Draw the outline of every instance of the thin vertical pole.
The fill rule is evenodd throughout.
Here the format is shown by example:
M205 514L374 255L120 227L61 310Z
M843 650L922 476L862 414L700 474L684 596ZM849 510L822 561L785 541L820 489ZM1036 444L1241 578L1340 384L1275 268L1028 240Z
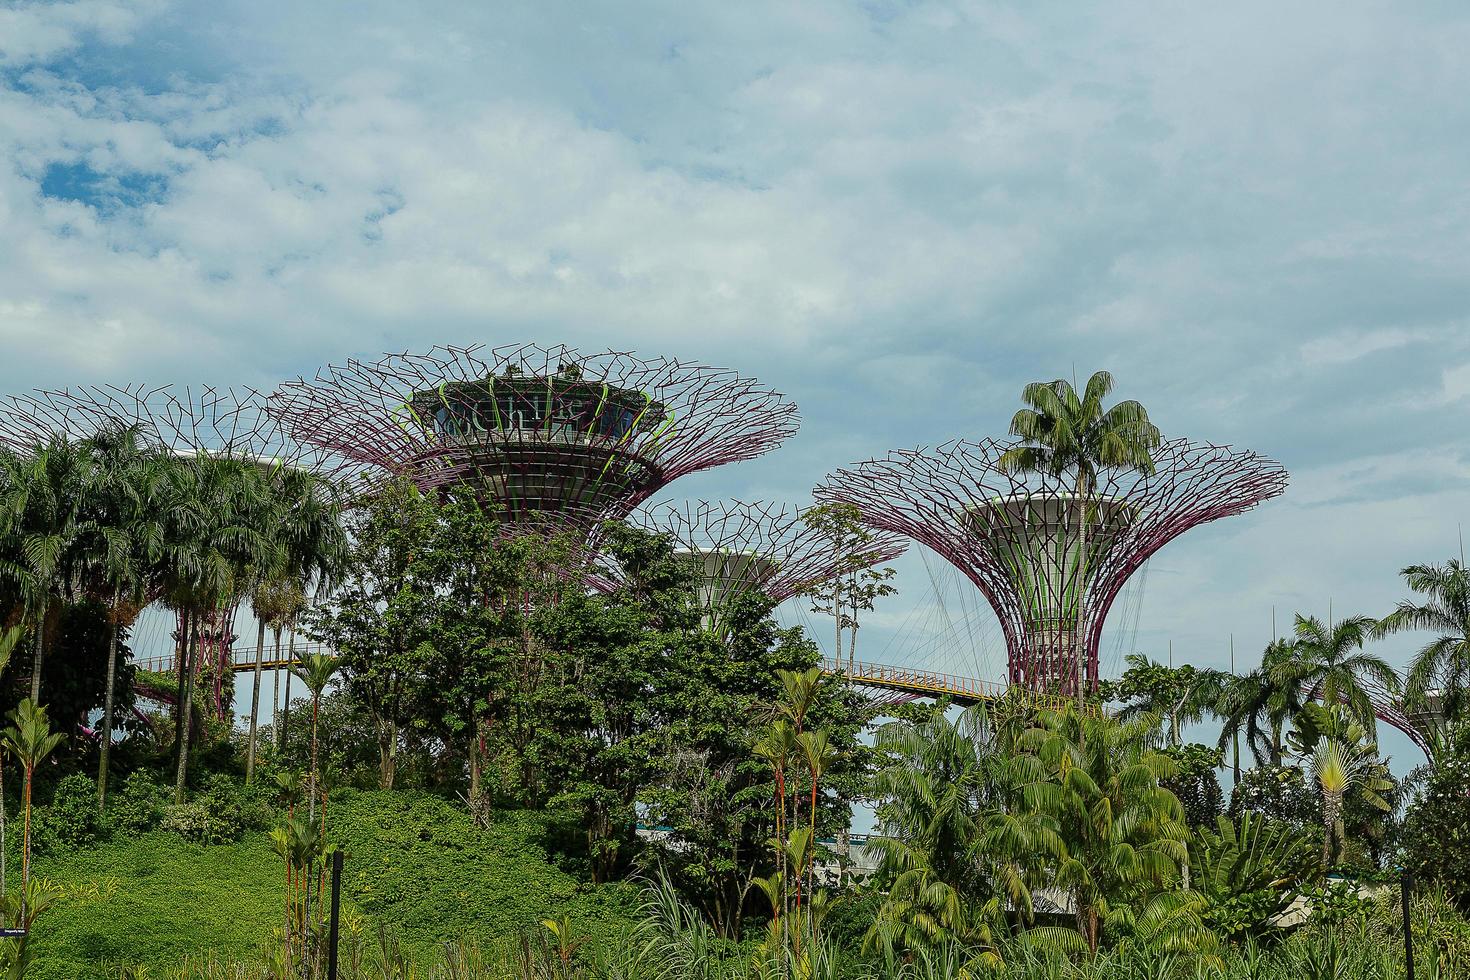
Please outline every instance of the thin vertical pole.
M1240 751L1239 729L1237 724L1233 733L1233 774L1236 785L1240 783ZM1236 671L1235 654L1233 642L1233 631L1229 635L1230 667L1232 678L1236 678Z
M337 972L339 937L340 884L344 856L342 850L337 850L332 853L331 872L331 885L327 980L337 980Z
M1410 912L1412 881L1411 872L1407 869L1401 869L1401 890L1402 922L1405 950L1406 980L1414 980L1415 975L1410 916Z

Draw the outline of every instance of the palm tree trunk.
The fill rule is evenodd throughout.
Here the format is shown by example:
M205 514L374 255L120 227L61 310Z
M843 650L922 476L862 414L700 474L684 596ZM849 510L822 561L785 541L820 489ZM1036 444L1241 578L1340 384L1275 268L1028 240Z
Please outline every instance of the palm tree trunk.
M281 749L284 750L289 732L291 683L293 674L289 668L286 673L285 693L282 711L282 717L280 739ZM294 628L288 636L287 647L287 659L294 662ZM279 634L277 641L279 661Z
M198 639L196 617L190 617L191 627L188 633L185 648L185 668L184 689L180 694L181 718L178 742L179 746L175 793L175 803L182 803L184 798L192 721L192 705L194 689L194 662Z
M263 620L258 623L257 653L253 681L252 709L249 724L249 739L247 751L246 785L252 784L257 745L257 732L265 631L265 624Z
M110 623L110 636L102 726L102 734L99 750L98 797L99 811L105 811L112 733L112 718L114 705L117 650L118 644L117 603L114 602Z
M33 664L30 693L30 697L33 703L39 703L39 697L41 685L41 675L44 658L44 639L49 602L49 597L42 598L35 634Z
M3 773L3 752L0 752L0 926L8 925L8 916L2 911L6 908L4 900L7 895L7 874L5 854L8 847L8 839L6 829L6 820Z
M24 906L29 878L30 848L30 833L32 802L33 766L27 765L25 769L25 777L23 801L24 813L23 846L23 881L22 906L24 919Z
M278 749L284 748L278 723L277 724L281 706L280 693L281 665L281 629L278 624L273 627L274 635L274 648L273 661L276 665L273 671L273 702L272 725L275 730L275 735Z
M182 610L177 614L176 653L177 686L174 709L176 728L175 746L178 741L178 730L182 728L182 697L185 686L185 671L188 664L189 637L191 628L191 617L188 610Z
M1337 794L1324 792L1323 799L1324 840L1323 847L1322 863L1324 875L1331 867L1336 850L1334 839L1341 812L1341 799Z

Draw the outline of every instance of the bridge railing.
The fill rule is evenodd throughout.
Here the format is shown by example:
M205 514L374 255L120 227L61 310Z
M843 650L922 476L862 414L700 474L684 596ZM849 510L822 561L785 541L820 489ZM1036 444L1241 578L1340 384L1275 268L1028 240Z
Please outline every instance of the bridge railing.
M922 691L978 699L989 699L1003 697L1008 689L1006 685L977 678L919 669L829 657L822 660L822 669L825 673L843 676L853 683L906 691Z
M306 655L330 651L325 644L298 642L288 647L284 645L278 654L273 644L267 643L262 656L263 666L272 669L297 663ZM139 670L161 673L177 672L178 666L176 653L167 655L136 659L134 663ZM231 670L237 671L254 669L257 653L255 647L237 646L231 649L229 664Z

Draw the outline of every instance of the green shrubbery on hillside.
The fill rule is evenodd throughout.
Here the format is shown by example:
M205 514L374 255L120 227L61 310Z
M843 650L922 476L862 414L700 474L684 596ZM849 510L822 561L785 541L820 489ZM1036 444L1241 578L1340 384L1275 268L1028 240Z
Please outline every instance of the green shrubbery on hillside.
M348 792L332 797L327 820L345 851L344 900L349 918L373 938L380 928L397 937L406 956L414 962L431 963L443 942L456 939L489 947L539 926L543 917L567 918L580 934L608 942L631 924L638 899L632 885L589 886L553 861L545 842L558 831L542 813L503 813L486 830L477 829L462 808L437 796L415 792ZM123 966L146 965L157 975L188 959L251 960L281 923L284 897L283 863L262 831L248 831L234 844L194 844L174 833L154 832L136 836L114 828L113 839L95 846L58 848L38 859L36 873L68 884L70 893L47 914L37 940L33 976L45 980L85 980L115 977Z

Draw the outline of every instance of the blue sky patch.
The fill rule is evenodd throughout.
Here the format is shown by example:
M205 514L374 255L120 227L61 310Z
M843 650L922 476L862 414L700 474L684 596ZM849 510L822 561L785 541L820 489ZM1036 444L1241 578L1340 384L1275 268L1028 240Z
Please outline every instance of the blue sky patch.
M105 212L137 207L162 200L166 193L168 181L165 175L139 172L119 174L98 172L83 162L70 163L52 163L47 166L40 182L42 195L59 200L75 201Z

